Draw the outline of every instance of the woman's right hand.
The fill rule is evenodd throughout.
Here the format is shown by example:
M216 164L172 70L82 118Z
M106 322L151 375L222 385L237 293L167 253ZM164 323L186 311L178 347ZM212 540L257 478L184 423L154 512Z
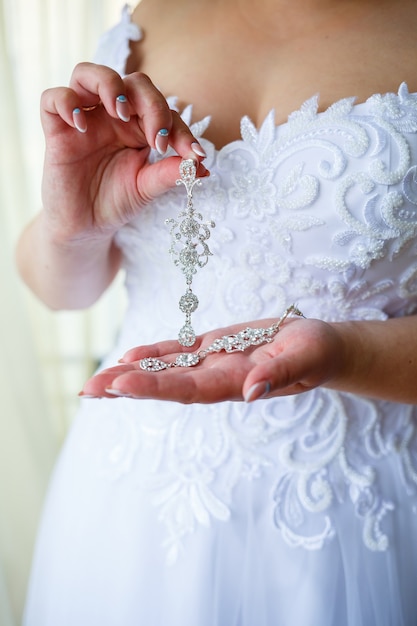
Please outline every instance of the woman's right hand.
M123 78L106 66L84 63L75 68L69 86L47 90L42 96L41 115L46 141L46 148L42 192L44 208L23 231L17 246L17 262L21 276L34 293L48 306L54 309L75 309L90 306L111 283L120 266L121 254L114 242L114 234L141 211L145 204L174 186L179 176L179 166L182 159L193 158L198 165L197 174L201 178L209 173L200 162L204 155L201 147L178 114L170 109L165 99L145 74L135 73ZM169 144L177 155L150 163L148 157L152 147L163 153Z
M46 140L46 150L42 191L44 207L44 218L52 239L65 244L78 243L83 240L109 240L119 228L132 219L146 203L176 185L181 158L192 158L199 164L197 174L200 178L208 173L200 161L205 153L177 112L170 110L166 100L146 75L139 73L131 74L123 78L110 68L89 63L76 65L68 88L63 87L50 89L43 93L41 103L41 118ZM155 148L163 155L169 144L179 156L162 159L152 164L148 161L150 149Z

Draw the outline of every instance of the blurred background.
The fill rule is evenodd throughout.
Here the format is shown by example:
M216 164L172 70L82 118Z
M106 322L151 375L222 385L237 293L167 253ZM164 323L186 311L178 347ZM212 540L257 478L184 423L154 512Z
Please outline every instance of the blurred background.
M20 626L33 545L42 504L52 467L78 404L77 395L83 383L113 343L124 305L121 278L89 312L50 312L30 294L20 281L14 265L14 249L19 233L41 206L40 189L43 155L43 138L39 118L39 98L45 88L68 83L72 69L78 61L92 60L99 36L118 21L124 3L116 0L0 0L0 75L1 87L0 116L0 358L0 626Z

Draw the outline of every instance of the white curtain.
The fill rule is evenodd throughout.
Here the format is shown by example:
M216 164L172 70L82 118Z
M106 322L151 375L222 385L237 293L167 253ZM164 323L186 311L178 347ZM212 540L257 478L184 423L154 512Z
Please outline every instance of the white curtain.
M43 139L39 119L39 97L44 88L67 83L72 69L78 61L91 59L100 34L118 20L123 3L117 0L0 0L0 77L1 83L0 118L1 122L0 157L0 476L0 626L16 626L20 624L34 539L42 503L51 469L77 405L77 394L83 382L112 343L123 307L120 280L93 309L86 313L50 313L21 284L14 267L14 251L16 240L24 225L40 207L40 183L43 155Z

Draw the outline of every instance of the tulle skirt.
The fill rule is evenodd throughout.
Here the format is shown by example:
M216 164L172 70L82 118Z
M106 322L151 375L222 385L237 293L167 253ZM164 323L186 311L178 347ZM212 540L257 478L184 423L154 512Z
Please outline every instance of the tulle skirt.
M114 435L102 408L107 405L114 412L127 403L137 411L140 403L128 400L94 401L79 415L66 442L52 480L37 543L24 621L25 626L405 626L417 625L417 517L394 459L385 458L378 469L381 482L394 510L382 522L390 545L384 550L372 550L363 543L364 527L351 502L335 498L329 511L334 529L332 539L313 549L288 544L274 520L272 493L277 483L273 475L247 476L234 482L230 500L229 515L201 516L199 522L176 519L187 511L177 508L172 522L188 530L173 559L167 561L167 512L155 500L155 493L140 482L133 468L138 456L151 463L153 454L137 444L134 428L125 432L123 445L112 449L118 471L110 473L97 460Z

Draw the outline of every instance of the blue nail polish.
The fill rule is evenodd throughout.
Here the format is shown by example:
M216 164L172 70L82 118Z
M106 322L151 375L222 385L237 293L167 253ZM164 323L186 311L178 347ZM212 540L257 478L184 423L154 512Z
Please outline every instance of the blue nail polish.
M168 139L169 133L168 129L164 128L161 128L157 133L155 140L155 147L158 152L160 155L164 155L166 153L168 146Z
M78 107L74 108L72 113L73 121L75 127L79 132L84 133L87 131L87 125L85 120L85 116L81 115L82 114L82 110Z
M116 112L119 118L124 122L130 122L130 117L127 97L122 94L116 97Z
M271 390L271 384L267 381L263 382L256 383L248 390L244 397L245 402L252 402L255 400L263 398L269 394Z
M263 394L262 394L261 398L266 396L270 393L271 389L271 385L268 381L265 386L265 389Z

